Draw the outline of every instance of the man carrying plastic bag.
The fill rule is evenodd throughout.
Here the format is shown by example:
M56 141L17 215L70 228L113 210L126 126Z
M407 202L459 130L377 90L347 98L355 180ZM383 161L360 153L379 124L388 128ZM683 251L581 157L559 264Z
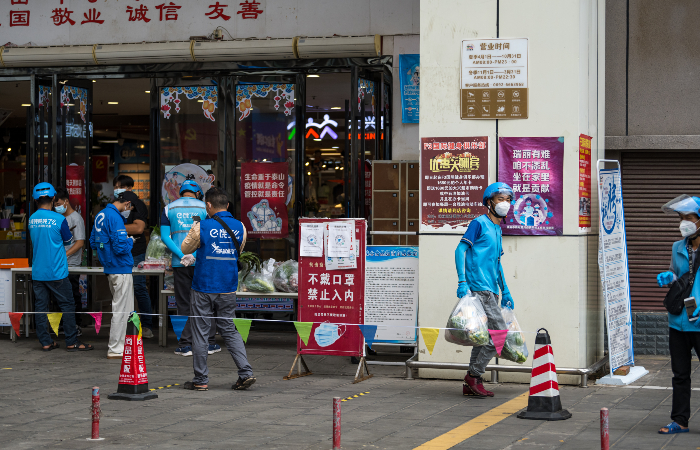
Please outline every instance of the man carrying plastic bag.
M489 185L483 195L483 205L488 208L488 213L471 221L455 252L455 261L459 282L456 296L461 299L473 295L479 300L487 317L488 330L507 330L506 324L500 310L501 306L513 309L514 302L504 280L500 259L503 254L502 245L502 235L500 224L509 211L514 194L510 186L500 182ZM485 371L487 364L497 353L494 342L489 338L487 343L472 349L469 370L464 379L463 394L481 397L494 396L494 394L484 388L481 376ZM499 287L502 295L500 305L498 299Z

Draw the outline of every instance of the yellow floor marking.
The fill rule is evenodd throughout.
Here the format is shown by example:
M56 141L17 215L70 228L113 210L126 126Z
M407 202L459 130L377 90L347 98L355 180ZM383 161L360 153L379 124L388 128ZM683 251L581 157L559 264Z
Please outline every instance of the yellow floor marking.
M12 370L12 368L3 368L3 370Z
M448 432L414 449L429 450L446 450L464 441L526 407L528 403L528 391L503 404L492 409Z

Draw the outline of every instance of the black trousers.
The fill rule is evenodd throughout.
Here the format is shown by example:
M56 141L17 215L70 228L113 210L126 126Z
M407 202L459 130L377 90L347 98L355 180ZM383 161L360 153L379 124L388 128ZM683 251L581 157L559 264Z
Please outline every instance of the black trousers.
M76 325L82 328L83 324L83 314L79 314L82 310L82 297L80 293L80 274L70 274L68 277L72 289L73 297L75 303L76 319Z
M175 297L176 301L177 314L187 316L192 315L190 295L195 267L189 266L187 267L173 267ZM192 346L193 342L192 329L192 319L188 319L182 332L179 342L179 347ZM214 345L216 342L215 333L216 335L216 321L211 319L212 325L210 328L210 333L208 339L209 345Z
M672 420L682 426L687 427L689 420L691 411L690 407L691 389L691 362L692 360L691 349L695 349L696 354L700 356L700 332L683 332L669 327L669 345L671 357L673 397L671 416Z

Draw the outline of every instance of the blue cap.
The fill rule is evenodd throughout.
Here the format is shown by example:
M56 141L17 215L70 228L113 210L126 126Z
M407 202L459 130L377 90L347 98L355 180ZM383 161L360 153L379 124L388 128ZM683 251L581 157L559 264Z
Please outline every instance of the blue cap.
M512 189L509 185L501 182L496 182L488 186L484 192L483 197L483 205L488 207L487 203L489 199L498 194L505 194L510 196L512 201L514 195Z
M192 180L185 180L181 185L179 192L181 196L184 192L189 191L196 194L202 194L202 190L196 182Z
M43 182L36 185L33 190L33 200L37 200L42 197L48 197L53 198L56 194L56 190L51 184L46 182Z

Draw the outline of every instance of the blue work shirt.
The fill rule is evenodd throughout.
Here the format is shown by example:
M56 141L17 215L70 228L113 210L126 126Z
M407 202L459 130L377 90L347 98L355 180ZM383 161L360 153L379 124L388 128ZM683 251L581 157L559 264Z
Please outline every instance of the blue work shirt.
M238 285L238 271L237 262L239 256L232 240L227 231L213 217L200 222L200 244L195 256L198 263L195 268L192 285L193 290L204 293L227 293L236 292ZM239 245L243 242L244 226L227 211L223 211L214 214L222 219L234 233Z
M687 246L687 238L673 243L672 250L671 270L678 278L689 271L689 266ZM669 327L680 331L693 332L700 332L700 319L694 322L690 322L685 307L679 315L668 314ZM695 280L691 292L691 296L696 298L696 302L700 303L700 269L696 274ZM700 264L700 258L697 257L694 264Z
M68 276L68 268L66 251L64 245L69 245L73 243L73 237L66 220L64 216L56 212L44 209L39 209L29 218L29 230L33 248L33 255L32 278L38 281L54 281L63 279Z
M134 243L132 239L128 237L125 227L125 220L114 204L110 204L97 214L90 237L90 246L97 251L98 257L104 268L104 274L132 274L133 263L133 259L131 251Z
M466 255L465 275L467 283L471 291L490 291L497 295L502 284L500 276L500 258L503 254L502 245L502 234L501 227L497 225L486 215L482 215L471 221L461 240L469 246Z

